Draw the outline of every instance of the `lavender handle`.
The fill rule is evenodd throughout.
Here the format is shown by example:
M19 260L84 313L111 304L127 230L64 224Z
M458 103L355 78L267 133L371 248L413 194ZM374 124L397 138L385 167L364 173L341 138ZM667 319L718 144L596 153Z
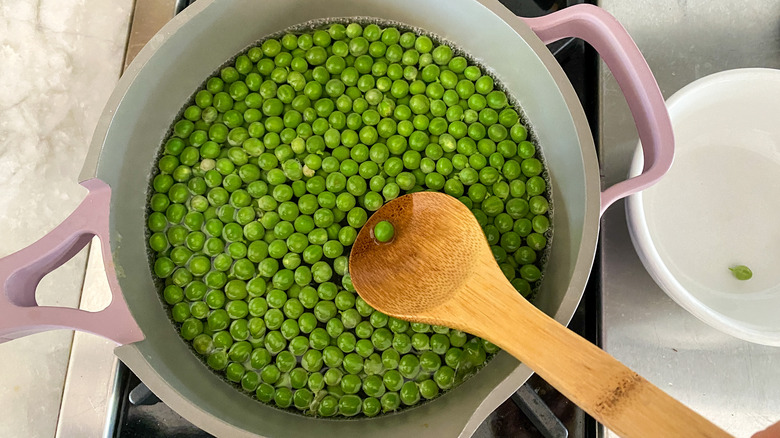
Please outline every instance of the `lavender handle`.
M126 344L143 340L144 336L133 318L121 293L114 267L109 242L109 215L111 188L100 179L91 179L82 183L90 192L74 212L52 231L31 245L0 260L0 343L39 332L55 329L73 329L97 334L121 344ZM92 312L71 308L40 306L36 302L35 289L42 278L74 256L91 241L93 236L98 236L102 244L102 253L113 301L104 310Z
M674 141L672 127L663 97L648 65L638 48L621 24L605 10L589 4L578 4L543 17L523 19L545 43L568 37L579 37L594 47L611 71L624 94L634 119L643 148L644 160L644 169L642 174L611 186L602 192L600 215L617 200L647 188L657 182L671 167L674 154Z

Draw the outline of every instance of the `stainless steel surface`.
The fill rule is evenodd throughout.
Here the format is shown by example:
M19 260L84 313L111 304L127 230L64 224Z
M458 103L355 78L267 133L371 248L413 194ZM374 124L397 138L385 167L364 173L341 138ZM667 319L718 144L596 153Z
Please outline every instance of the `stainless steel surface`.
M524 414L526 415L542 434L546 438L568 438L568 431L561 421L555 415L536 392L527 383L522 386L511 397Z
M739 437L746 437L780 419L780 348L760 346L733 338L705 325L676 304L654 283L641 264L630 241L626 224L624 203L620 202L605 214L602 223L602 328L603 348L655 384L729 432ZM600 5L616 16L633 37L647 59L666 98L688 83L709 74L728 69L747 67L780 68L780 2L776 0L741 2L722 0L601 0ZM637 136L621 94L610 74L602 69L600 76L600 147L604 185L608 185L625 178L637 141ZM723 135L729 135L729 127L725 126Z
M442 9L437 1L360 2L299 0L293 7L286 2L213 1L201 0L175 18L143 48L118 84L96 133L82 176L97 175L112 187L112 249L124 296L144 332L154 334L142 342L118 348L115 352L164 402L205 430L227 436L249 436L249 431L282 437L294 431L301 435L321 433L326 424L329 432L350 435L470 435L486 415L513 393L530 375L530 370L505 354L498 354L485 370L435 401L399 414L355 422L335 422L292 415L258 403L248 403L194 357L176 333L161 305L146 262L144 205L145 193L137 188L145 186L159 146L173 116L212 69L262 36L308 20L336 16L375 15L419 26L458 44L467 52L477 54L491 67L510 93L518 97L542 145L553 180L555 237L549 263L557 268L546 277L538 306L564 323L571 318L585 286L595 251L599 205L598 168L588 125L578 99L560 66L530 29L495 0L449 2L452 8ZM491 28L491 34L475 39L480 29ZM496 40L514 43L494 45Z

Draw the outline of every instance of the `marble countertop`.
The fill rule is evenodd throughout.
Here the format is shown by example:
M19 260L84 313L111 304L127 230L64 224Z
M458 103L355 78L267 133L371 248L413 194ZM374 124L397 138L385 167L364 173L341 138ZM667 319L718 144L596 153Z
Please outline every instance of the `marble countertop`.
M0 150L0 225L4 233L0 243L0 257L10 254L32 243L57 226L79 203L87 193L78 183L78 175L97 121L122 69L133 0L16 0L0 3ZM0 437L54 437L73 334L69 331L58 330L0 344L0 430ZM42 280L36 294L39 304L76 307L79 303L87 257L87 249Z

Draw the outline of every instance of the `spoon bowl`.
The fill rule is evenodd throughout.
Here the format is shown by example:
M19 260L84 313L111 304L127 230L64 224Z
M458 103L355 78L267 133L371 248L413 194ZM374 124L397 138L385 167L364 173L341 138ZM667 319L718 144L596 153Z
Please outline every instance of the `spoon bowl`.
M494 259L481 227L469 209L456 199L443 193L418 192L397 198L377 210L359 232L349 257L349 272L356 291L372 307L391 316L411 321L442 325L471 333L489 340L523 362L568 398L609 428L625 438L650 436L723 437L728 434L656 387L602 350L570 331L525 300L507 280ZM373 233L376 223L386 220L394 226L394 237L388 242L378 242Z
M469 231L473 228L481 230L473 214L455 198L435 192L420 192L412 195L405 195L387 204L371 217L362 228L353 246L349 269L352 280L361 297L373 307L381 306L383 312L398 318L413 319L423 323L454 326L458 321L447 318L447 314L436 310L451 301L482 261L493 259L482 235ZM395 234L390 242L380 243L373 237L374 227L381 220L388 220L395 227ZM440 221L434 219L451 216L452 220ZM388 295L389 286L394 291ZM460 228L452 229L453 223Z

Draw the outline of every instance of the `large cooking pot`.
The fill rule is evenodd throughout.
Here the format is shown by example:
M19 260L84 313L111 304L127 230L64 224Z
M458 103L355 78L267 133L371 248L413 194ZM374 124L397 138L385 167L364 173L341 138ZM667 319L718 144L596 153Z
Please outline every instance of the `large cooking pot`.
M201 0L168 23L144 48L119 81L98 124L80 179L90 193L76 211L53 231L31 246L0 260L0 341L55 328L71 328L99 334L118 342L115 352L166 404L199 427L218 436L382 436L470 436L483 419L530 377L532 371L505 353L499 353L482 371L432 402L395 414L350 421L303 417L250 400L209 370L188 348L170 322L153 281L146 246L146 189L162 140L182 106L215 69L244 48L270 34L307 21L337 17L377 17L424 29L448 40L488 65L520 104L539 142L551 177L554 208L552 219L554 237L543 284L534 304L561 323L567 324L580 300L593 261L601 212L617 199L651 185L671 166L673 134L661 95L645 61L622 27L601 9L587 5L574 6L540 19L519 19L496 0L301 0L231 1ZM601 192L598 163L588 123L572 86L544 43L570 36L582 37L598 49L623 89L635 118L645 152L645 173ZM39 280L75 254L96 235L101 239L105 264L114 301L100 312L38 306L33 295Z

